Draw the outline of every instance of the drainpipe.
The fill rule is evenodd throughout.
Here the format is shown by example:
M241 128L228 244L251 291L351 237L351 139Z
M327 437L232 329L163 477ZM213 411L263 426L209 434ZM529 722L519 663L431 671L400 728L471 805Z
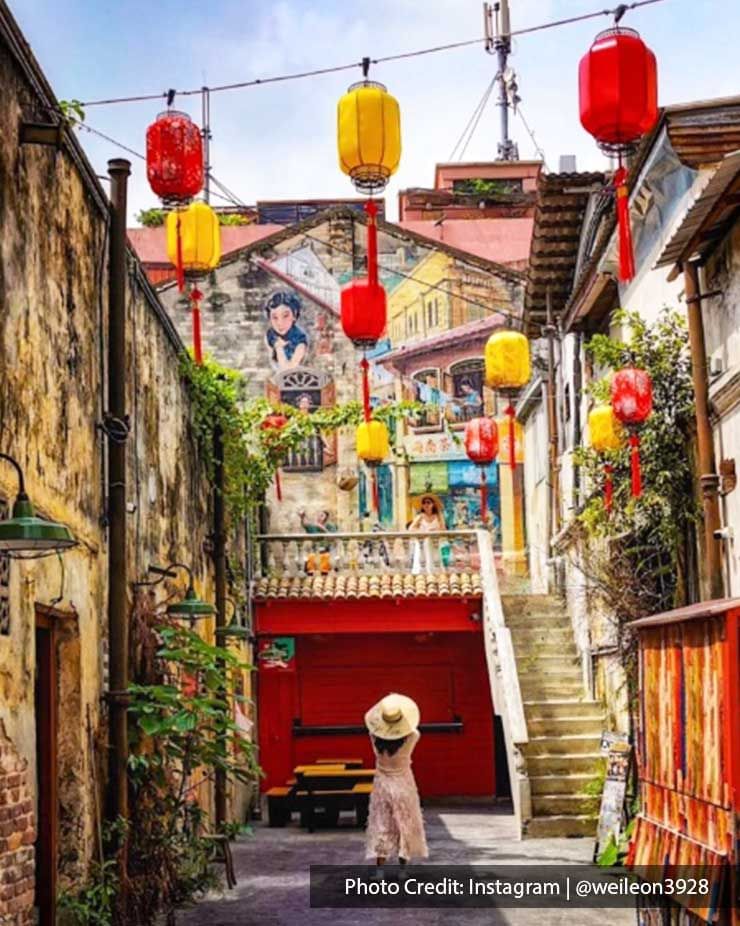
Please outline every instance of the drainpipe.
M708 382L705 339L701 305L702 299L707 297L701 294L696 263L687 261L683 265L690 345L692 378L695 396L695 407L699 471L704 519L706 568L710 599L724 597L721 542L715 535L720 528L719 501L719 477L716 472L713 438L709 414Z
M223 455L224 457L223 438L220 427L214 430L215 483L213 497L214 523L214 558L216 613L216 639L219 646L226 646L225 638L218 632L226 627L226 547L225 524L224 489L225 485ZM215 776L215 815L217 824L223 824L227 820L226 777L224 769L217 769Z
M576 332L574 339L573 419L573 447L577 448L581 442L581 399L583 376L581 351L582 345L582 332ZM572 502L573 510L577 511L580 499L580 467L574 465L573 470Z
M560 528L558 446L559 442L558 433L558 421L556 401L555 356L554 342L556 330L554 325L550 290L546 294L547 313L545 331L547 338L548 369L547 374L547 405L549 440L549 464L550 510L551 514L549 529L548 547Z
M128 587L127 583L126 512L126 441L121 439L122 431L128 432L126 409L126 381L127 361L126 338L126 236L127 184L131 165L127 159L113 159L108 162L108 171L111 178L109 276L108 388L108 418L111 423L118 422L118 428L108 428L108 545L109 549L108 578L109 655L110 673L110 769L112 818L121 817L128 820L128 780L127 775L128 741L127 691L129 682Z

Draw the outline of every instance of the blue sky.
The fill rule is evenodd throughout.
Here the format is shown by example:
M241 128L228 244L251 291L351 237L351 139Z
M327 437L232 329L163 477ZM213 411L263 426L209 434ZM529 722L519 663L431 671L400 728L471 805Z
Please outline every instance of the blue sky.
M363 55L376 57L477 37L483 32L481 0L359 0L355 2L279 0L213 0L209 2L121 0L10 0L11 8L59 98L87 100L218 84L358 61ZM215 94L211 103L213 173L244 200L352 196L352 185L335 164L335 103L356 74L350 71L300 81ZM384 82L401 103L404 147L401 168L387 190L389 217L395 217L398 188L432 185L435 162L446 161L494 72L496 60L477 46L380 65L370 75ZM737 51L740 17L739 0L664 0L627 14L623 23L638 29L659 60L659 100L663 105L740 93L740 56ZM510 63L516 71L524 115L546 155L550 170L557 170L559 154L576 154L579 170L604 166L598 150L577 119L577 64L596 32L610 24L607 16L516 38ZM143 152L145 129L161 108L156 101L88 109L88 124ZM511 0L512 29L605 8L604 0ZM465 161L495 158L499 117L491 101L467 150ZM143 162L134 158L130 198L132 222L136 210L156 203L147 186ZM80 138L98 172L104 174L107 160L123 153L84 131ZM522 158L534 157L534 147L516 115L511 125ZM176 102L199 120L200 99L192 96Z

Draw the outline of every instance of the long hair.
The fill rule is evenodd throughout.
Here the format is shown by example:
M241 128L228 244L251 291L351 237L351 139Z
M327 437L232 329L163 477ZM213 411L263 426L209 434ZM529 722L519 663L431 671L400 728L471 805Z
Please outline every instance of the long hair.
M422 497L420 504L421 511L423 512L423 507L424 501L428 499L432 502L433 508L433 514L439 514L437 503L435 499L427 495Z
M378 752L378 753L385 754L391 757L398 751L405 741L407 737L403 737L395 739L384 739L378 736L373 736L373 741Z

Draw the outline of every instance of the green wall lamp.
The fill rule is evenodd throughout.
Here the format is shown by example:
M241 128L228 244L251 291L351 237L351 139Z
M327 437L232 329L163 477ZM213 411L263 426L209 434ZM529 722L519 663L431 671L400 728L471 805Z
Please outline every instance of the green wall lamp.
M39 518L35 513L34 508L26 492L23 472L20 466L14 458L4 453L0 453L0 459L9 463L15 468L19 482L19 490L12 509L12 516L8 519L0 521L0 552L18 558L34 558L65 550L77 544L67 525Z
M168 605L166 611L169 616L188 620L192 622L199 619L211 616L215 613L215 607L197 597L194 589L192 569L184 563L172 563L165 568L156 566L149 566L149 572L158 575L162 578L175 576L174 570L179 569L184 570L188 576L188 586L184 598Z
M240 641L247 641L251 642L253 639L251 628L242 624L239 613L239 610L233 599L227 598L226 602L232 605L233 613L229 624L224 627L217 627L215 631L216 637L218 642L233 640Z

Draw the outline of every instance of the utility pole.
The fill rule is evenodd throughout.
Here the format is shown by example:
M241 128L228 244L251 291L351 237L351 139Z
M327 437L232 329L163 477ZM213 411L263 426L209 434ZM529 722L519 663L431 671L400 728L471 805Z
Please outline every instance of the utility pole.
M210 203L210 178L211 171L210 154L210 143L212 136L210 129L210 92L209 88L204 86L202 90L202 130L204 161L204 200L207 204Z
M494 4L484 3L484 18L486 45L486 51L497 56L498 66L496 81L498 85L498 103L500 114L500 140L498 146L498 160L513 161L519 158L517 145L509 138L509 96L507 84L512 75L507 66L508 57L511 51L511 35L509 5L509 0L498 0Z

